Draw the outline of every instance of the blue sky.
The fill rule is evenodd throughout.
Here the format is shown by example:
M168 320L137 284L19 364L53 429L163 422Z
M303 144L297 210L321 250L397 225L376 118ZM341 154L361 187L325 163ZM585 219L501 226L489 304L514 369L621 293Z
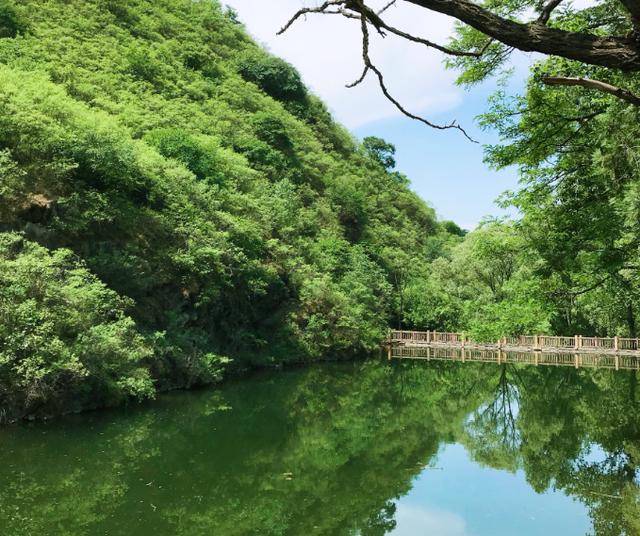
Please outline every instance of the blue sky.
M298 22L281 37L275 33L299 7L318 4L313 0L222 0L236 10L250 33L269 50L293 64L301 73L308 86L325 101L336 118L360 138L371 135L383 138L397 146L397 168L410 178L413 189L435 208L440 217L453 220L466 229L472 229L484 216L505 214L493 202L503 191L518 187L516 170L491 171L483 162L483 145L473 144L456 131L437 131L401 115L383 96L372 77L354 89L346 89L345 84L358 77L362 69L360 39L357 26L339 17L311 16ZM474 118L486 109L487 97L497 88L493 81L467 92L454 84L456 73L443 68L441 53L391 36L383 40L372 36L371 55L386 77L391 92L412 112L421 114L434 122L445 123L455 119L483 144L497 141L495 133L479 131ZM443 44L452 33L454 23L448 18L405 3L384 13L389 23ZM522 54L517 59L518 65L511 86L520 89L531 57ZM371 6L384 5L385 0L369 0Z
M412 188L435 208L440 217L453 220L464 228L471 229L484 217L490 215L504 215L508 213L494 205L494 201L503 191L516 189L518 182L516 169L493 170L483 163L483 149L481 144L473 144L455 130L442 132L428 128L422 124L403 117L394 117L365 124L352 130L360 138L371 135L382 137L396 146L397 168L411 179ZM495 143L498 139L495 133L480 130L473 119L486 108L486 99L492 88L475 89L466 94L460 104L452 110L430 115L430 119L443 123L455 117L475 139L482 143Z

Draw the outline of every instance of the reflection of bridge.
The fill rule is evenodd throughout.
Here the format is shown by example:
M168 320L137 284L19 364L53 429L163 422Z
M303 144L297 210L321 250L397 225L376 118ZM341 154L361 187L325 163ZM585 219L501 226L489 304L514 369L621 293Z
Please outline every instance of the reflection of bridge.
M542 365L609 368L613 369L640 370L640 352L638 339L615 338L536 336L506 337L495 343L478 343L467 339L464 335L456 333L403 331L391 331L388 347L388 358L428 359L468 362L520 363Z
M513 351L498 349L489 349L447 346L443 345L435 346L426 345L418 346L401 346L397 345L389 347L388 358L468 362L480 362L501 364L516 363L535 365L584 367L613 369L618 370L640 370L640 356L634 355L608 354L602 354L594 352L584 353L555 352Z

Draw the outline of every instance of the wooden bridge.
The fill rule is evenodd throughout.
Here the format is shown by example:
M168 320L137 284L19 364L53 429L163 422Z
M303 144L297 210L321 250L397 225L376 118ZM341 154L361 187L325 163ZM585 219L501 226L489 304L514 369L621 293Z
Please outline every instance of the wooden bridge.
M608 338L575 336L571 337L538 335L513 337L504 337L494 343L474 342L463 334L432 331L410 331L392 330L387 345L388 358L435 359L461 361L474 361L502 363L518 362L527 364L584 367L598 367L615 369L640 370L640 339L614 337Z
M569 351L573 350L582 353L592 352L640 355L640 339L613 337L608 338L596 337L584 337L578 334L572 337L539 335L512 337L504 337L494 343L474 342L462 333L454 333L431 331L411 331L391 330L389 339L390 345L415 346L439 346L490 349L500 349L510 351L530 351L548 352Z

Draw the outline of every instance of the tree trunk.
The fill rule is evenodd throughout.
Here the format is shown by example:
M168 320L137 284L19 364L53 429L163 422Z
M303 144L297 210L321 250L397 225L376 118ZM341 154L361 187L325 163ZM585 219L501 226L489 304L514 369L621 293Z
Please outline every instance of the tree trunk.
M635 317L632 304L628 302L627 307L627 322L629 333L629 338L636 338L636 324Z

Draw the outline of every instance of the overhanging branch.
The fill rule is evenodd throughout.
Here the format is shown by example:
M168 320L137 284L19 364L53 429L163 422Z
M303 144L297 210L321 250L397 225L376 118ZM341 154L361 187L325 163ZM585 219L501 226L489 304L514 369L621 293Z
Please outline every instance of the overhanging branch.
M640 46L637 40L627 36L601 36L589 33L573 32L550 27L536 22L524 23L505 18L492 12L487 8L467 0L404 0L410 3L432 11L448 15L507 45L526 52L538 52L549 55L553 55L582 62L591 65L596 65L628 71L640 71ZM629 4L637 4L637 0L623 0Z
M327 0L316 7L301 8L278 33L282 34L300 17L312 13L338 15L360 22L363 41L364 72L350 87L357 85L363 81L370 72L374 74L385 97L405 115L435 128L457 128L467 135L457 123L438 125L407 111L389 92L382 73L369 57L369 27L373 28L383 37L390 33L409 41L433 48L449 55L476 58L484 58L494 42L502 43L507 52L513 49L543 53L598 66L630 72L640 71L640 40L637 32L628 36L598 35L592 33L569 31L547 26L553 12L564 0L540 0L539 17L532 22L522 22L494 13L489 8L469 0L392 0L386 3L382 9L376 11L367 6L367 0ZM450 16L475 29L488 37L484 47L474 51L464 50L444 46L390 25L381 16L393 5L399 5L401 1ZM543 82L548 85L565 86L578 86L605 92L636 106L640 106L640 97L628 90L599 81L582 78L558 77L544 77ZM634 25L640 20L640 0L619 0L626 8ZM504 56L497 56L498 62Z
M364 66L363 72L357 80L346 86L352 88L362 83L369 73L373 73L383 94L403 115L423 123L433 128L442 130L451 129L459 130L467 139L476 143L456 121L446 124L437 124L410 112L388 91L382 71L371 60L369 52L369 24L383 37L389 32L407 40L433 48L450 55L459 56L479 57L483 55L491 43L490 39L478 52L471 52L444 47L421 37L415 36L389 25L381 18L381 14L396 3L396 0L389 1L381 10L376 12L367 6L364 0L328 0L316 7L302 8L295 13L278 32L278 36L283 34L300 18L308 14L324 14L341 15L348 19L357 19L360 23L362 38L362 54Z
M391 95L386 85L383 74L372 61L369 54L369 32L367 23L367 19L362 0L354 0L362 6L361 15L362 49L364 68L362 75L357 81L347 86L353 87L361 83L366 77L369 72L373 72L377 78L380 89L386 98L404 115L410 118L418 121L432 128L440 130L455 129L460 131L466 138L475 143L477 143L474 139L470 137L464 129L454 121L450 124L444 125L435 124L424 118L407 111L400 102Z
M610 94L635 106L640 106L640 96L637 95L625 89L601 81L585 78L555 76L544 76L541 80L545 85L556 86L577 86L592 89Z

